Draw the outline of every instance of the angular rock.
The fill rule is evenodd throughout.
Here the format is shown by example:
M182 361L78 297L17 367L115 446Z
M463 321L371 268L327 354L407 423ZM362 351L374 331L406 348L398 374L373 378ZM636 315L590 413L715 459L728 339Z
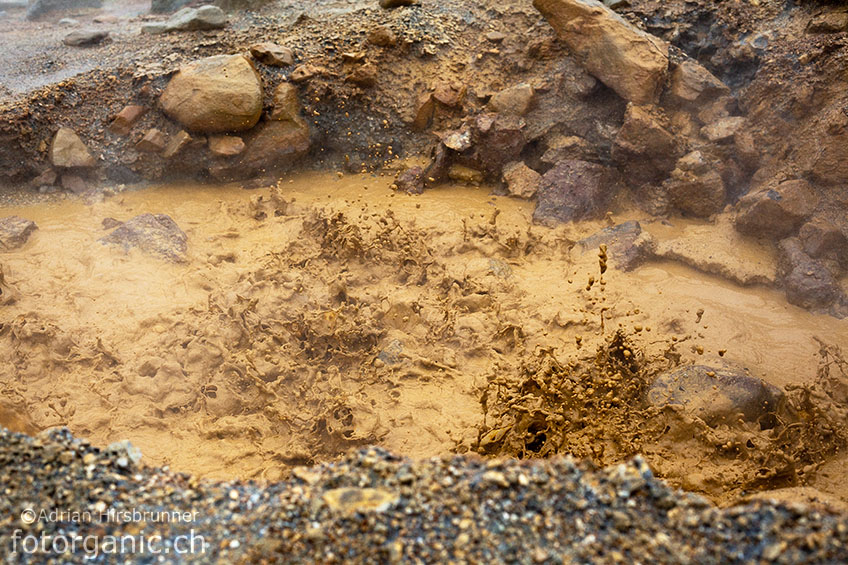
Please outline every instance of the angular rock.
M570 222L600 216L615 187L608 169L602 165L584 161L568 160L561 162L543 176L537 195L537 204L533 217L535 221L546 222Z
M31 186L35 188L39 188L43 186L50 186L55 185L58 178L57 172L53 168L48 168L37 176L30 182Z
M712 142L717 143L729 141L745 126L746 120L744 117L726 117L718 120L705 126L701 129L701 134Z
M267 65L281 67L289 66L294 64L294 53L290 48L269 42L257 44L250 47L250 54L258 61Z
M165 31L194 31L220 29L224 28L227 23L227 17L223 10L217 6L207 5L196 8L191 8L187 7L180 10L171 16L166 23L165 27Z
M416 0L380 0L379 3L380 7L387 9L392 8L403 6L407 6L415 4Z
M698 217L707 217L722 210L727 198L724 182L714 163L709 162L699 151L694 151L679 159L671 175L663 184L668 194L671 203L678 209L685 213Z
M535 196L543 176L520 161L507 164L503 170L503 179L507 186L507 190L511 196L522 198L529 199Z
M489 176L499 179L503 166L518 159L527 142L523 130L525 122L516 116L493 114L482 114L475 120L473 133L475 149L475 158L481 170Z
M664 84L668 66L668 44L661 40L634 27L614 12L596 0L534 0L533 4L545 17L581 64L592 74L626 100L639 104L655 103Z
M615 139L613 150L613 158L627 169L629 177L638 183L662 180L674 168L678 153L677 143L673 135L667 130L664 121L652 108L628 104L623 123Z
M701 106L710 101L729 94L730 90L727 86L700 64L694 61L684 61L678 65L671 74L670 79L669 97L678 104L690 106Z
M400 499L399 494L383 488L352 488L339 488L328 490L322 495L322 500L332 511L345 516L350 516L360 513L379 513L387 510ZM391 0L381 0L381 5L386 2Z
M120 111L110 125L108 130L119 135L126 135L130 132L132 128L145 113L146 109L142 106L136 105L128 105Z
M261 125L256 133L246 142L246 146L239 163L238 168L247 173L267 172L287 167L291 165L304 155L309 150L310 144L309 130L304 121L272 120Z
M554 135L547 142L547 148L541 158L542 162L550 165L554 165L560 161L571 159L590 161L594 161L598 159L598 154L594 147L583 138L576 136Z
M74 194L81 195L88 191L89 187L85 180L78 175L70 174L63 174L61 178L61 184L62 188Z
M414 114L412 120L412 127L421 130L426 129L430 124L433 118L435 110L435 101L432 94L428 92L418 97L414 109Z
M70 33L63 38L63 44L70 46L91 46L101 43L109 37L109 32L100 30L77 30Z
M167 140L165 134L161 131L155 128L152 128L146 132L144 136L136 145L136 149L141 152L158 153L162 152L165 149Z
M523 83L498 92L493 96L488 104L490 110L495 112L520 116L526 114L530 108L534 100L535 92L532 86Z
M172 262L186 262L187 236L169 216L162 214L155 214L146 213L134 217L122 224L109 234L98 240L103 243L120 246L127 252L132 248L137 248L148 254L155 255Z
M436 101L450 108L454 108L460 106L465 97L467 90L466 86L457 82L449 82L441 81L436 83L432 95Z
M26 243L33 231L38 229L35 222L16 216L7 216L0 219L0 250L7 251L19 248ZM2 282L2 273L0 273L0 282Z
M178 133L171 137L163 152L163 158L170 159L177 155L187 146L191 143L192 139L190 135L182 129Z
M834 224L826 220L817 218L810 221L801 226L799 235L804 251L813 258L825 258L835 260L841 263L848 263L848 237Z
M443 134L439 135L443 144L448 148L458 152L463 152L470 148L473 144L472 137L472 132L466 127L461 128L463 129L446 132Z
M702 365L685 365L659 375L649 389L647 395L648 402L657 407L680 405L686 413L699 418L712 427L724 424L731 426L737 425L739 420L758 423L766 430L775 426L777 412L782 409L784 395L780 389L733 367L713 367Z
M848 13L843 11L841 12L834 11L820 14L810 20L806 29L807 33L836 33L848 30Z
M276 87L273 97L273 108L269 118L272 120L286 120L298 122L302 122L301 111L301 107L298 96L298 91L296 87L290 83L284 82Z
M378 70L376 66L370 63L365 63L354 70L351 74L347 76L345 80L358 86L364 88L372 87L377 84L378 74Z
M642 231L641 226L638 221L630 221L606 228L595 234L578 242L577 246L584 253L590 251L597 251L602 244L607 245L608 249L607 253L614 266L623 271L631 271L654 257L656 247L656 243L650 235Z
M209 149L212 154L217 157L229 157L238 155L242 153L246 147L242 138L235 136L225 136L210 136L208 140Z
M794 233L818 206L819 198L815 190L807 181L799 179L781 182L776 188L763 190L747 195L740 200L735 224L738 231L750 236L778 239Z
M259 120L263 105L263 94L259 75L249 61L241 55L218 55L199 60L182 67L170 81L160 99L164 113L190 130L205 133L221 133L231 131L242 131L252 128Z
M63 127L58 130L51 143L50 152L51 162L55 167L70 168L85 168L96 166L96 161L84 143L72 129Z
M806 309L818 310L828 307L842 294L841 290L829 269L819 261L810 257L804 250L799 239L794 237L782 240L778 246L778 276L784 287L787 299L790 303Z
M399 173L395 180L395 185L399 191L411 194L421 194L424 189L424 171L422 167L412 167Z

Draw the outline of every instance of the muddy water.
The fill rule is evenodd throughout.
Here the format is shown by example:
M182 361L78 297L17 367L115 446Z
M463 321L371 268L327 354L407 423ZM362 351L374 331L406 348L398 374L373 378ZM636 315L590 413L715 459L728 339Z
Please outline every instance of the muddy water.
M631 273L609 270L604 286L585 291L587 278L597 272L597 254L572 250L573 242L607 225L598 221L553 229L531 225L532 204L491 195L487 189L455 186L435 189L416 197L392 192L389 177L347 176L313 173L282 181L277 187L246 192L238 187L168 186L123 193L92 205L73 200L0 209L36 221L40 228L23 249L0 254L0 265L19 300L0 308L0 401L5 424L33 431L63 424L100 445L127 438L142 449L146 462L215 478L238 476L276 479L285 476L290 465L330 459L360 444L377 443L402 454L420 457L470 450L482 418L480 397L489 379L512 372L540 348L553 348L564 357L592 350L613 328L624 327L648 355L660 356L675 336L683 361L707 362L719 352L775 385L804 384L815 379L819 340L848 349L846 322L808 313L786 303L779 293L756 286L744 287L675 263L650 263ZM128 219L143 212L169 214L189 237L188 263L175 265L133 251L129 255L98 243L104 218ZM638 219L660 241L707 228L677 220L671 228L620 210L615 220ZM692 240L707 253L734 253L731 236ZM665 451L667 475L692 464L682 451L678 460ZM774 262L767 252L746 247L752 261ZM833 479L821 480L825 490L844 496Z

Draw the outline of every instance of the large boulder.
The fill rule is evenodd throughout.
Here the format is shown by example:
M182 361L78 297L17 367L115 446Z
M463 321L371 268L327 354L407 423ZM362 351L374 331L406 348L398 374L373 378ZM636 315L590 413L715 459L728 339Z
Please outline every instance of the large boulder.
M134 217L121 225L108 235L99 239L101 243L119 246L128 251L132 248L137 248L146 253L174 262L184 262L187 249L187 236L169 216L162 214L155 214L146 213Z
M669 178L664 183L670 202L679 210L687 214L698 217L707 217L722 210L726 200L726 189L722 177L717 170L717 166L703 155L700 151L694 151L679 159Z
M733 367L713 367L701 365L685 365L659 375L647 392L648 403L658 407L673 405L680 406L686 412L701 419L710 426L725 424L733 426L740 420L757 423L766 428L773 427L784 396L780 389Z
M54 11L61 10L78 10L82 8L100 8L102 5L102 0L34 0L28 7L26 15L26 19L31 20L36 20Z
M818 206L819 198L812 186L804 179L784 181L775 187L757 191L744 197L740 201L735 226L740 233L753 236L779 239L794 233Z
M85 168L96 166L96 161L84 143L74 131L69 128L63 127L58 130L51 143L50 152L51 163L56 167L67 168Z
M599 216L602 212L614 189L615 185L607 168L596 163L576 160L565 160L543 175L537 194L537 205L533 215L534 220L546 223L555 222L569 222Z
M170 117L192 131L204 133L221 133L231 131L243 131L252 128L259 120L263 105L263 92L259 75L251 63L241 55L218 55L199 60L182 67L169 83L160 99L163 110Z
M668 67L668 44L661 40L632 26L617 14L597 0L534 0L533 4L551 24L561 40L565 42L578 60L588 71L626 100L640 105L656 102L664 84Z
M802 243L798 238L793 237L782 240L778 246L778 276L784 287L787 299L792 304L806 309L817 310L825 309L834 303L842 293L840 287L830 271L823 263L811 257L804 251Z

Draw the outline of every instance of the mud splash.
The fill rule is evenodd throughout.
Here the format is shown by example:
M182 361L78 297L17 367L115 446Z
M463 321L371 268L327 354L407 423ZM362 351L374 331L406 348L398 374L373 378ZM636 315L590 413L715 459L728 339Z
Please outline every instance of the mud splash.
M0 256L5 282L18 299L0 309L0 376L4 424L28 431L63 425L101 445L127 438L143 450L147 462L210 477L282 478L290 465L332 459L359 444L377 443L402 454L418 457L473 450L480 440L481 396L498 377L504 386L568 355L576 360L606 343L610 334L625 336L635 362L672 364L665 352L674 344L674 363L708 359L720 350L767 381L820 396L816 361L820 343L848 347L844 321L813 315L786 304L777 293L755 287L744 288L674 263L651 263L630 274L612 270L586 291L589 276L598 277L597 253L580 253L573 243L607 225L597 221L552 229L532 225L530 204L489 195L488 189L452 186L432 190L416 198L392 192L389 177L316 174L303 175L262 190L175 186L124 193L92 205L71 201L3 209L36 221L40 229L25 248ZM189 236L188 263L174 265L134 252L125 255L98 243L104 218L125 219L144 212L169 214ZM647 434L662 422L644 419L648 429L604 451L602 459L641 448L665 477L681 476L704 455L703 437L675 436L651 453ZM711 494L740 491L748 482L721 470L688 487ZM625 401L640 394L644 385L628 381L593 392ZM669 229L624 211L615 217L638 219L659 238ZM809 428L794 427L780 441L813 446L799 435ZM834 460L832 451L822 452L797 468ZM844 497L840 486L807 482ZM586 454L595 457L601 443L584 442ZM490 392L488 410L495 410L496 396Z

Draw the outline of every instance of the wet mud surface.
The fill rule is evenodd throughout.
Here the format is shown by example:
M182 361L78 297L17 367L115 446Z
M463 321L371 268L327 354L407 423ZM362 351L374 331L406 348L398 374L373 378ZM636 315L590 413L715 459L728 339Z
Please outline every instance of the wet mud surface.
M414 197L392 191L390 177L313 173L281 180L277 185L247 192L236 186L171 186L123 192L91 204L73 199L4 208L40 225L23 248L1 254L4 297L0 335L3 425L29 433L61 425L101 446L126 438L144 452L144 462L208 478L285 479L293 466L336 460L361 446L375 444L414 458L472 452L527 458L569 454L612 465L641 452L659 477L720 502L732 502L764 490L787 499L841 503L848 494L838 479L845 439L845 321L796 309L778 291L732 283L678 264L654 260L631 272L620 271L612 247L606 257L575 243L609 225L606 220L549 228L533 225L529 203L491 195L489 189L447 185ZM676 405L660 407L648 403L649 386L661 372L690 364L716 367L726 362L782 391L783 401L760 420L705 421ZM147 213L168 214L187 235L188 248L182 264L102 244L106 217L122 221ZM657 222L621 208L614 221L636 219L662 243L701 225L692 221Z

